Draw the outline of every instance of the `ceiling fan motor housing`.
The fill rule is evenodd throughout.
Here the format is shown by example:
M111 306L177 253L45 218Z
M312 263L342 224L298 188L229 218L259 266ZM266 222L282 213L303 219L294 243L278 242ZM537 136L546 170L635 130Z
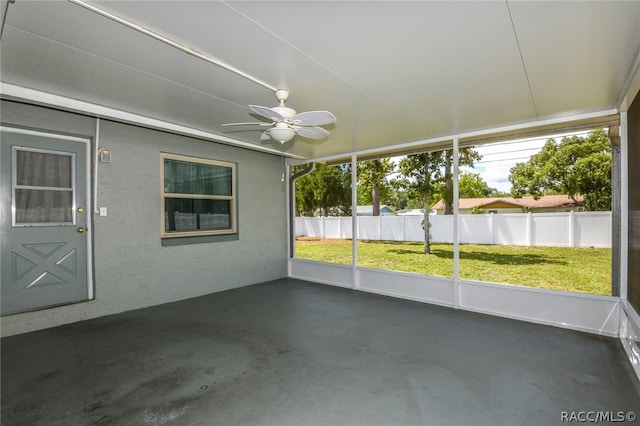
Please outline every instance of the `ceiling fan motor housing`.
M296 111L294 109L284 106L278 106L274 107L269 108L279 114L287 120L287 121L296 115Z

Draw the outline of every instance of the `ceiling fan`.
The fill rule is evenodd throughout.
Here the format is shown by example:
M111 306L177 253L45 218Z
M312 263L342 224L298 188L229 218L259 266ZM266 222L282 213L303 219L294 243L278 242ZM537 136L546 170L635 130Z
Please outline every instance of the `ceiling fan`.
M260 122L235 123L222 124L223 127L253 125L270 127L261 134L261 140L265 141L271 139L275 140L283 144L289 141L296 135L312 139L321 139L329 135L328 131L318 126L336 123L336 118L331 112L325 111L310 111L298 113L293 109L285 106L284 102L288 99L289 95L288 91L284 89L280 89L275 92L275 97L279 101L279 105L274 107L266 107L254 105L249 105L249 108L255 113L270 120L272 123Z

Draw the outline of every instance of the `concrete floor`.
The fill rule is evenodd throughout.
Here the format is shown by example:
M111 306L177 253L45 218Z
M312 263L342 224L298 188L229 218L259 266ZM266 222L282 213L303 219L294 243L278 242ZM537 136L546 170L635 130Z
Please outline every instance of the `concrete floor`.
M151 424L208 425L360 425L450 424L455 425L530 425L561 424L562 412L596 411L640 413L640 393L619 340L314 284L288 278L184 301L2 339L2 425L139 425Z

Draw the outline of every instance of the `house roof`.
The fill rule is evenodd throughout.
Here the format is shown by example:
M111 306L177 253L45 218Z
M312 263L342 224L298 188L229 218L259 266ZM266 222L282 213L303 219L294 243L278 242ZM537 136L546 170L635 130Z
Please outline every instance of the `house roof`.
M352 152L367 155L405 152L421 147L449 143L455 136L461 143L499 135L551 131L561 127L587 127L617 119L618 109L626 98L633 99L640 77L636 67L640 46L640 1L570 1L566 2L506 1L464 2L432 1L394 2L366 1L68 1L0 1L3 20L1 77L3 97L162 128L203 138L312 159L347 158ZM256 121L247 105L276 106L274 92L278 87L290 90L288 106L298 111L329 110L338 118L335 125L326 126L331 135L320 141L297 138L283 145L274 141L262 141L256 128L221 127L225 123Z
M486 208L492 205L503 204L502 208L513 206L514 208L525 207L534 209L575 206L575 202L566 195L546 195L537 200L530 196L526 196L518 199L511 197L497 197L475 198L465 198L459 199L458 209ZM440 210L445 208L444 200L441 200L433 206L433 209ZM584 199L579 194L576 198L579 203Z

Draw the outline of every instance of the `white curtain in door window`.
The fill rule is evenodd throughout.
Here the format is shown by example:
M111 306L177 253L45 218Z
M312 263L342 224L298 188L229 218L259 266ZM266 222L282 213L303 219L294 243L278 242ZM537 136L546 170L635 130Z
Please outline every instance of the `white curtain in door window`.
M18 149L14 152L16 156L15 169L15 182L14 203L16 216L15 220L16 224L57 223L73 223L73 155L69 154L44 152Z

